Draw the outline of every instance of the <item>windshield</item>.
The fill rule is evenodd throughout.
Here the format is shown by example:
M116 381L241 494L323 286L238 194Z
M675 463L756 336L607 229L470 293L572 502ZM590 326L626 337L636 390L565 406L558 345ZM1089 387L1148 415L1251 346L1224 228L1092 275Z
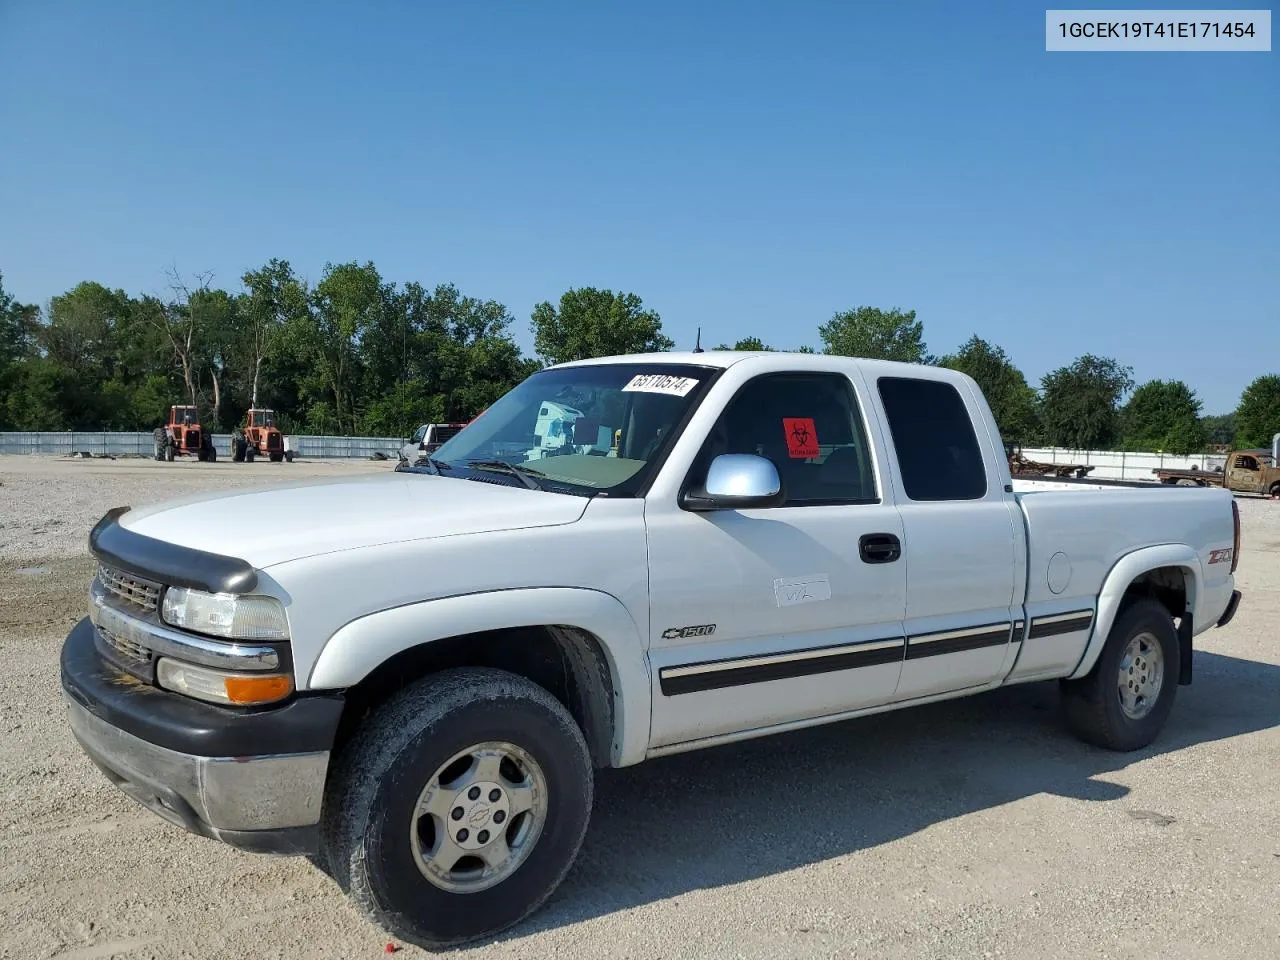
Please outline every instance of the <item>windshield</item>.
M253 417L253 425L260 427L268 427L273 425L273 411L265 410L263 411L254 411L252 415Z
M480 461L501 461L533 472L546 489L583 493L604 492L632 496L665 454L685 418L700 399L715 370L690 365L621 363L550 369L532 375L500 399L439 449L433 459L455 469Z

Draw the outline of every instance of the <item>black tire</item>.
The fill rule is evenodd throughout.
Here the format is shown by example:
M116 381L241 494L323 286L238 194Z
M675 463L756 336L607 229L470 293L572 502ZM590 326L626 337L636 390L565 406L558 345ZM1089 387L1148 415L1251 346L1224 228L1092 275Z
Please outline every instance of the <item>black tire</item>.
M165 446L164 457L167 462L173 462L175 458L175 448L173 442L169 441Z
M284 458L286 462L292 463L294 459L294 455L293 451L285 451Z
M587 827L593 796L593 770L584 737L568 711L544 689L520 676L486 667L448 670L408 686L368 718L334 764L327 789L322 822L322 851L318 858L366 918L400 939L432 950L464 943L508 929L538 908L562 881L580 848ZM506 878L483 890L456 893L436 885L417 865L410 840L415 808L424 787L451 757L475 745L494 741L513 744L534 759L545 779L548 802L545 821L525 860Z
M216 448L211 445L208 449L207 454L207 462L214 463L217 459L217 453Z
M1280 481L1271 486L1269 492L1270 496L1275 497L1280 497Z
M251 444L246 444L245 455L245 462L253 462L255 459L257 451L255 446Z
M1068 724L1079 738L1089 743L1117 751L1134 751L1149 745L1161 731L1172 709L1180 672L1180 648L1175 627L1167 609L1155 600L1139 599L1121 608L1098 661L1089 674L1077 680L1062 682L1063 703ZM1156 640L1160 652L1162 680L1146 713L1138 718L1128 715L1122 705L1120 691L1122 662L1131 641L1145 633ZM1124 672L1138 678L1147 667L1131 665Z
M272 453L268 455L271 462L281 462L285 456L282 453Z

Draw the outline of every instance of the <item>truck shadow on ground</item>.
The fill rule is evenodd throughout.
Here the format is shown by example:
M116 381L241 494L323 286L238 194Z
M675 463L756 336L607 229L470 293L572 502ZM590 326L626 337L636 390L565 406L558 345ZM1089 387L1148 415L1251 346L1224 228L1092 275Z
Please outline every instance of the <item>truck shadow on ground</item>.
M1145 750L1123 755L1077 742L1062 723L1057 683L1016 686L980 695L657 760L599 776L592 822L578 862L548 905L503 939L511 939L702 889L733 884L808 865L908 836L933 824L1042 793L1098 802L1122 800L1129 789L1096 778L1153 756L1280 725L1280 667L1197 650L1195 683L1179 689L1173 714L1158 740Z

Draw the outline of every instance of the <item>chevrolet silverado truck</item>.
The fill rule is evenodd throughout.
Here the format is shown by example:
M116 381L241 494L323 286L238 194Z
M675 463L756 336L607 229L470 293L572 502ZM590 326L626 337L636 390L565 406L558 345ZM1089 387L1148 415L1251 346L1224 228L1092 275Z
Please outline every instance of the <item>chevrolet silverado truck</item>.
M720 744L1037 681L1059 681L1067 725L1088 743L1127 752L1150 744L1168 719L1178 685L1191 682L1194 637L1233 618L1240 528L1233 498L1223 490L1045 488L1012 478L993 416L974 380L944 368L812 355L697 351L616 357L557 365L532 374L411 471L209 495L106 513L88 538L99 566L89 590L89 614L66 638L60 662L71 730L89 757L130 797L186 830L256 852L306 855L345 889L364 916L404 940L434 949L497 933L529 915L556 889L575 859L587 827L596 772ZM533 442L542 411L555 406L566 442L550 448ZM278 520L246 540L239 520L247 510Z

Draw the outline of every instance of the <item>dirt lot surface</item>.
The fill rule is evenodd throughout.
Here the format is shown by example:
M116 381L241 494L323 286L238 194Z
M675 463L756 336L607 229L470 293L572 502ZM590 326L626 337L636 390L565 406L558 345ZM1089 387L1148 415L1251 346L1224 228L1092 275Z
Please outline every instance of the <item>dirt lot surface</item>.
M546 908L511 934L463 952L477 958L1030 958L1035 957L1266 958L1280 956L1280 636L1280 502L1241 500L1246 545L1237 578L1246 598L1235 623L1200 638L1194 685L1180 689L1172 719L1155 746L1124 756L1083 746L1061 730L1054 685L1036 685L653 762L601 776L591 829L578 865ZM388 463L217 464L46 460L0 456L0 933L0 958L350 958L382 956L386 937L360 920L332 883L303 860L250 856L170 827L119 794L76 748L65 723L57 672L58 649L67 629L83 614L91 566L86 554L87 530L106 509L223 486L390 469Z

